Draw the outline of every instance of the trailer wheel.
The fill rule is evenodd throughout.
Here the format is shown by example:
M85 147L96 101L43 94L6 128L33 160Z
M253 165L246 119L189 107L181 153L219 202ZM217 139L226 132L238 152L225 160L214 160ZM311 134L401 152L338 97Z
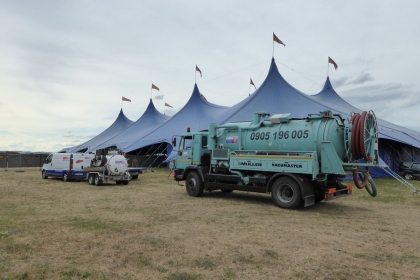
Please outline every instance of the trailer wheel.
M94 185L94 181L95 175L93 174L89 174L88 179L88 181L90 185Z
M187 193L191 196L198 197L202 195L204 189L203 186L203 182L202 182L198 173L194 171L192 171L187 175L186 182L186 189Z
M94 182L96 186L101 186L102 184L102 180L98 174L96 174L95 177Z
M292 209L296 208L300 206L302 201L301 196L301 191L299 186L297 182L291 178L287 177L281 177L274 182L272 188L271 195L272 193L272 198L277 205L282 208Z
M46 175L46 171L44 169L42 172L42 179L46 179L49 177Z
M68 177L67 173L64 173L62 178L64 182L67 182L68 181Z

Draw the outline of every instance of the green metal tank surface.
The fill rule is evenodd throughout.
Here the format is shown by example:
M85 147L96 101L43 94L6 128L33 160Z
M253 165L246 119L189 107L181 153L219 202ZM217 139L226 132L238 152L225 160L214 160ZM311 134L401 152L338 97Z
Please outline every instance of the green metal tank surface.
M291 152L296 151L302 152L307 151L316 151L319 156L321 153L321 142L331 142L338 156L342 159L346 158L345 137L345 128L343 120L340 115L332 115L331 111L327 111L316 115L311 115L304 119L292 119L291 114L277 114L270 117L268 121L264 119L267 114L259 112L255 114L253 122L230 123L222 125L210 125L209 132L210 137L217 134L214 145L210 140L209 147L223 148L235 151L240 151L244 150L253 151Z

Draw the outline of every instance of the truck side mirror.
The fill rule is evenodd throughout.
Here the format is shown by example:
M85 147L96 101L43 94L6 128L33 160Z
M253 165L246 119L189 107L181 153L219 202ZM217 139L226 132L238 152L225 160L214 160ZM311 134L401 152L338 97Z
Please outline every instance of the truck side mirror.
M172 141L172 145L175 149L176 145L176 138L174 137Z

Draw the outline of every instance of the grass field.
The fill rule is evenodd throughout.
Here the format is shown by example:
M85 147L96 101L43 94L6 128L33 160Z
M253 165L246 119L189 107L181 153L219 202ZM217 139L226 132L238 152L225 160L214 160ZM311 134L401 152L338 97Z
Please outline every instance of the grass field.
M285 210L275 206L269 195L240 192L224 193L217 191L205 194L199 198L187 196L185 188L168 179L166 170L145 173L127 186L117 185L92 186L85 182L63 182L57 179L42 180L38 167L21 172L0 170L0 279L232 279L420 279L420 195L411 195L411 190L392 179L376 180L379 195L372 199L365 190L354 189L353 196L322 203L305 209ZM419 188L419 182L413 182Z

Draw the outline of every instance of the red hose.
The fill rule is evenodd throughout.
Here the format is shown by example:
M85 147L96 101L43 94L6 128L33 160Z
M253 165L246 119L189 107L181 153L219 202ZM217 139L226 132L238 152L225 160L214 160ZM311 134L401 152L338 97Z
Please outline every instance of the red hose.
M361 184L359 183L358 178L358 174L356 170L354 170L353 173L353 180L355 185L358 189L362 189L365 188L366 184L368 181L368 176L365 176L365 177ZM367 170L368 173L370 171L370 167L368 167Z
M364 111L360 114L354 114L349 121L353 124L351 142L351 150L353 159L357 160L361 158L365 159L366 161L370 161L366 153L365 132L365 127L367 118L371 115ZM365 176L361 184L358 180L358 174L357 170L353 170L353 178L355 185L359 190L365 188L369 176ZM370 167L368 167L366 172L370 172Z

